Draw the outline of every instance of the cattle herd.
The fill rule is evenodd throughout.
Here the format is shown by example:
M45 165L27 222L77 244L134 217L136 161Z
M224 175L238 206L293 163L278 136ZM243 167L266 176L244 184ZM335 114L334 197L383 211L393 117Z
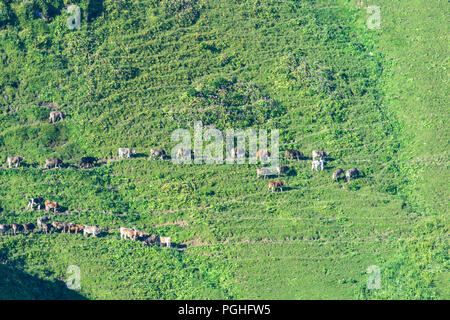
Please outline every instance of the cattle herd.
M32 223L20 224L0 224L0 235L11 233L15 236L18 232L25 234L38 230L46 234L53 232L72 233L77 234L82 231L84 236L91 235L95 237L104 231L100 228L96 226L89 226L64 222L55 222L49 223L50 217L43 217L38 219L36 224ZM171 246L171 242L170 237L161 237L157 235L151 235L140 230L120 227L120 239L131 239L135 241L140 240L143 244L148 246L157 245ZM28 203L27 210L41 209L43 205L46 211L56 213L60 207L56 201L45 200L41 197L28 199ZM267 167L257 168L257 178L264 177L286 175L290 169L288 166L277 166L276 171ZM346 181L348 182L361 176L357 168L352 168L346 171L340 168L332 173L332 182L338 181L345 175ZM319 171L319 166L323 172L325 162L325 158L329 156L327 152L314 150L312 153L312 171ZM302 152L292 149L287 149L285 152L285 158L289 160L295 160L299 161L306 158ZM93 157L83 157L80 162L79 167L85 169L94 167L97 163L97 158ZM57 158L46 158L44 169L61 168L63 161ZM164 149L150 149L150 159L158 158L162 160L170 157ZM118 148L118 159L129 158L137 154L136 150L128 148ZM7 156L8 169L14 166L17 169L25 158L21 156ZM273 192L278 190L282 191L286 183L282 181L269 181L268 189ZM51 124L61 120L65 117L65 113L58 111L51 111L49 120ZM235 148L230 151L233 158L244 158L247 152L242 148ZM191 149L180 148L176 154L178 158L192 157L193 153ZM256 154L257 159L261 161L267 161L271 154L268 150L258 150Z
M84 236L87 237L90 235L96 237L103 233L113 231L110 229L106 230L96 226L91 226L79 224L73 224L69 222L62 222L54 221L50 223L51 218L47 216L38 218L36 224L32 223L18 224L14 223L10 224L0 224L0 235L7 235L7 234L15 236L19 233L26 235L35 232L40 232L47 234L58 232L63 233L72 233L77 234L82 231ZM159 246L171 247L171 237L161 237L158 235L151 235L148 233L132 228L128 228L120 227L120 239L130 239L136 241L141 241L144 246L152 246L154 245Z

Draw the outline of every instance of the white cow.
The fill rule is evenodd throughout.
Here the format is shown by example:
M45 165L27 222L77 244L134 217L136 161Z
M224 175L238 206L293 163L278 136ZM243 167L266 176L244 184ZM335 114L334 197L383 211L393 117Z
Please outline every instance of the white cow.
M130 158L131 156L132 155L136 154L136 150L128 148L119 148L118 150L119 158Z
M320 159L322 160L316 160L312 161L312 171L318 171L318 167L320 166L321 167L321 171L323 171L324 165L324 160Z

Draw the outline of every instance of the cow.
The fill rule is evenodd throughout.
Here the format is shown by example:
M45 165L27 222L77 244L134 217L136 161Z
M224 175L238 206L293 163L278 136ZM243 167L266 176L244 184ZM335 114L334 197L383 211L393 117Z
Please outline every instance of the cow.
M11 168L12 165L15 165L15 168L18 168L20 164L24 159L24 157L20 156L8 156L7 158L8 168Z
M347 182L349 182L353 179L358 178L360 175L360 173L357 168L352 168L348 170L347 170L345 174Z
M44 217L37 218L37 225L38 229L42 229L42 224L43 224L50 220L50 218L46 216Z
M139 232L138 230L128 228L120 227L120 237L121 239L125 239L129 238L135 241L138 236Z
M246 154L246 150L243 148L232 148L230 151L231 158L235 159L238 158L244 158Z
M59 204L55 201L46 200L45 203L45 210L48 212L51 210L49 209L53 209L53 211L55 214L59 207Z
M36 225L33 223L26 223L22 225L23 227L23 229L25 234L29 231L31 232L36 229Z
M264 149L265 150L258 150L256 154L257 159L261 161L267 161L271 154L269 151Z
M314 161L317 156L320 160L323 160L323 158L328 156L330 155L326 152L324 151L319 151L313 150L312 153L312 158Z
M316 160L312 161L312 171L318 171L318 167L320 166L322 171L323 171L324 165L325 162L321 159L322 160Z
M29 198L28 201L27 210L31 210L35 208L37 206L39 211L40 209L41 211L42 204L43 206L44 199L40 197L38 198Z
M339 168L333 172L332 178L332 182L337 181L338 181L345 172L343 169Z
M47 233L51 232L52 226L53 228L52 224L46 223L42 223L41 226L42 231L46 234L49 234Z
M277 166L277 170L278 176L279 178L280 174L285 174L289 171L289 167L287 166Z
M85 225L83 229L83 235L86 236L90 234L91 235L95 237L101 233L102 231L102 229L96 226L87 226Z
M71 231L74 231L76 235L77 234L79 230L80 231L84 229L84 225L78 224L76 225L70 225L68 228L68 233L71 233Z
M128 148L120 148L119 147L118 152L119 159L126 158L131 158L131 156L136 154L136 150Z
M268 187L269 191L271 188L272 192L273 192L278 189L280 189L281 192L282 190L282 186L286 184L282 181L270 181Z
M53 223L52 221L52 226L57 230L55 231L60 231L60 229L62 233L65 233L72 224L71 223L63 222L58 222L54 221Z
M11 229L11 225L5 224L0 224L0 234L3 235Z
M272 169L268 168L257 168L257 177L258 179L261 175L264 176L264 180L265 178L266 180L267 176L271 176L275 175L274 171Z
M49 169L51 167L56 168L60 168L62 164L62 160L61 160L57 158L46 158L45 163L45 169Z
M161 149L151 149L150 152L150 156L153 160L153 157L158 157L162 160L167 157L167 154L165 150Z
M160 239L160 245L161 245L165 244L167 248L168 247L171 247L171 237L159 237Z
M179 148L177 154L177 159L192 159L192 157L193 153L194 153L192 149L186 148Z
M285 158L288 159L297 159L295 160L299 161L304 157L303 153L297 150L291 149L286 149L285 154Z
M157 235L150 235L146 240L142 241L142 244L146 246L154 246L152 245L160 246L161 240L160 242L160 237Z
M150 234L140 230L136 230L136 234L138 239L145 239L149 237L150 235Z
M63 119L64 118L66 114L64 112L58 111L51 111L50 114L49 119L50 123L54 123L58 121Z
M23 225L19 224L17 224L13 223L12 225L11 223L11 227L13 231L13 235L16 235L16 233L24 230Z
M82 157L80 161L79 167L82 168L91 168L95 166L97 162L98 159L94 157Z

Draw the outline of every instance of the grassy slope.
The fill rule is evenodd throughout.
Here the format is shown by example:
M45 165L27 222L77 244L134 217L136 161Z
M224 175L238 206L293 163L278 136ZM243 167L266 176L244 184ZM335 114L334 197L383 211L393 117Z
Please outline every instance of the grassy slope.
M74 33L64 29L65 17L57 17L50 23L21 21L22 31L1 31L2 48L8 57L2 85L9 96L1 117L3 154L25 153L30 168L0 172L2 221L30 221L40 214L22 212L25 204L22 194L38 194L60 201L71 214L61 219L113 228L129 225L171 236L176 243L189 245L182 253L143 248L139 244L119 242L117 232L98 240L62 235L36 236L28 240L18 237L2 241L4 261L39 277L64 279L67 265L78 264L84 270L82 294L90 298L353 298L355 290L365 285L367 266L391 259L409 239L418 214L405 199L395 195L405 179L398 171L396 153L400 145L393 131L392 120L382 108L378 82L382 71L380 54L369 57L366 36L350 28L358 10L345 8L320 9L325 3L272 2L272 8L255 6L252 1L221 4L205 0L198 22L186 28L165 17L162 8L138 2L115 9L111 2L105 1L106 14ZM281 107L269 122L254 119L254 125L281 128L283 148L292 146L308 153L314 148L330 149L335 160L323 174L311 175L308 163L292 163L298 175L286 178L290 190L281 194L267 194L265 181L255 179L255 166L180 166L143 159L118 162L90 171L65 170L45 172L33 167L49 156L56 155L73 164L85 153L104 157L121 145L134 146L144 154L153 146L171 147L170 132L179 126L188 126L193 118L187 107L195 108L197 101L189 95L189 89L204 87L221 76L256 83L255 97L269 96ZM358 166L366 177L347 186L330 184L330 172L334 167ZM49 110L41 103L53 101L69 114L68 119L54 126L44 123ZM305 67L321 76L308 81ZM234 128L248 125L240 119L232 119ZM220 117L201 119L220 125ZM115 269L105 277L106 265Z
M373 296L379 298L429 298L434 297L449 298L448 243L448 179L449 141L448 118L448 27L446 14L449 8L447 1L428 1L417 0L405 2L380 1L376 4L382 8L382 27L377 36L378 49L386 54L386 62L391 66L384 80L386 108L398 119L397 128L397 135L403 142L398 153L400 169L407 181L400 192L420 217L414 235L416 241L403 246L399 254L385 265L387 278L385 289Z

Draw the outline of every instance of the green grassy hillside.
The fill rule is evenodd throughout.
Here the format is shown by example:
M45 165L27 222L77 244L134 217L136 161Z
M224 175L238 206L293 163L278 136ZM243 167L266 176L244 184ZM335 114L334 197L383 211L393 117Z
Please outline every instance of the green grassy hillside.
M64 213L53 216L53 220L100 226L111 231L97 239L65 234L0 237L0 268L9 268L31 279L22 291L4 294L6 298L43 296L29 287L51 288L67 278L67 266L78 265L81 271L81 290L78 297L94 299L340 299L363 298L445 298L448 229L446 220L448 135L445 119L445 48L436 48L443 40L438 28L444 25L444 13L436 9L434 30L426 21L425 2L415 1L409 8L418 15L415 19L401 11L403 4L383 3L382 29L370 30L365 27L366 12L353 1L166 0L136 1L73 1L82 8L81 30L68 30L64 0L26 1L0 0L0 161L11 155L24 155L24 165L17 169L0 168L0 223L31 222L44 213L26 211L26 194L60 202ZM311 173L311 160L281 162L292 167L284 192L268 193L267 180L255 178L257 165L175 165L171 161L149 160L150 148L172 149L171 133L178 128L193 129L193 121L202 121L205 127L280 129L280 149L295 148L310 156L312 150L327 150L331 155L324 172ZM119 226L133 227L172 238L176 248L147 248L136 242L119 240ZM77 169L81 157L116 158L118 147L134 147L140 156L128 160L112 161L90 170ZM331 183L331 174L336 168L359 168L363 177L348 183ZM373 264L382 269L382 290L368 290L366 269ZM67 166L57 170L42 170L46 157L60 157ZM52 125L47 121L51 110L65 111L68 117ZM415 52L407 51L409 34L419 45ZM435 38L417 35L414 30L421 27ZM55 298L52 289L45 289L48 298ZM443 11L449 4L435 1ZM408 25L406 34L395 30ZM42 20L36 12L47 15Z

